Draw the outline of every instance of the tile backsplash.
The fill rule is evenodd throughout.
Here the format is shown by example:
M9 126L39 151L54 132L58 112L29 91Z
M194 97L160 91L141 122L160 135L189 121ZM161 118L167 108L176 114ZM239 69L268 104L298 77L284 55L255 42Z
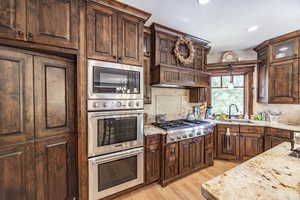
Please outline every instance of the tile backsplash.
M193 103L189 103L189 90L187 89L166 88L162 88L152 87L152 103L150 104L145 104L144 107L144 112L148 114L148 119L151 121L155 120L155 115L158 114L166 114L167 116L167 120L173 120L183 118L185 118L194 105L198 105L200 104Z

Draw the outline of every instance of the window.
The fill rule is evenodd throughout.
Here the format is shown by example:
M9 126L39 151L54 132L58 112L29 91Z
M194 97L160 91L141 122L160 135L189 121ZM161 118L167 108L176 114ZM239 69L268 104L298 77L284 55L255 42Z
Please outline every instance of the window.
M239 112L236 112L235 108L232 108L232 115L235 115L244 114L245 110L245 79L244 75L234 75L233 78L233 83L234 87L232 89L227 87L229 86L231 77L229 76L215 76L211 77L211 100L213 108L214 113L217 114L229 114L229 107L231 104L235 104L238 106Z

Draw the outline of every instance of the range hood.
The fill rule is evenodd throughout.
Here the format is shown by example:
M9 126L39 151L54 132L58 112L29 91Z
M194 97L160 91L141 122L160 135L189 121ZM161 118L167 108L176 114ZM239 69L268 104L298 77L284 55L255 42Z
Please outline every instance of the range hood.
M162 66L164 65L160 65L158 66L157 66L152 70L151 75L152 79L151 84L154 87L180 88L206 87L209 87L210 83L210 78L209 80L210 75L209 73L203 72L196 70L191 70L172 67Z

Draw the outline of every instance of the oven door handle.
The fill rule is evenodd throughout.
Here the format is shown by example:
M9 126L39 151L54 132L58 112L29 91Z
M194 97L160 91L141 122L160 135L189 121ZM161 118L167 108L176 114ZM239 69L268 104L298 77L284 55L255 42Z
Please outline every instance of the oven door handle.
M135 117L140 115L144 113L136 113L124 114L120 114L116 115L118 114L112 115L107 114L103 115L102 112L100 115L100 113L98 114L94 114L89 117L92 119L96 118L99 119L116 118L129 117Z
M101 164L117 160L121 158L126 158L135 155L139 155L137 154L143 153L143 148L139 148L139 149L128 150L126 151L115 153L108 155L106 155L94 158L88 159L94 164Z

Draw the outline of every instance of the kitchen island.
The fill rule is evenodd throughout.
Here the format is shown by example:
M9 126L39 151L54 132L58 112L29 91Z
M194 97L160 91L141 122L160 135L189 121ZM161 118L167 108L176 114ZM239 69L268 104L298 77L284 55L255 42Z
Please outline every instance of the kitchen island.
M209 200L287 200L300 200L300 159L290 156L291 151L290 150L291 146L289 142L285 142L247 161L221 175L210 180L203 184L201 188L203 196Z

